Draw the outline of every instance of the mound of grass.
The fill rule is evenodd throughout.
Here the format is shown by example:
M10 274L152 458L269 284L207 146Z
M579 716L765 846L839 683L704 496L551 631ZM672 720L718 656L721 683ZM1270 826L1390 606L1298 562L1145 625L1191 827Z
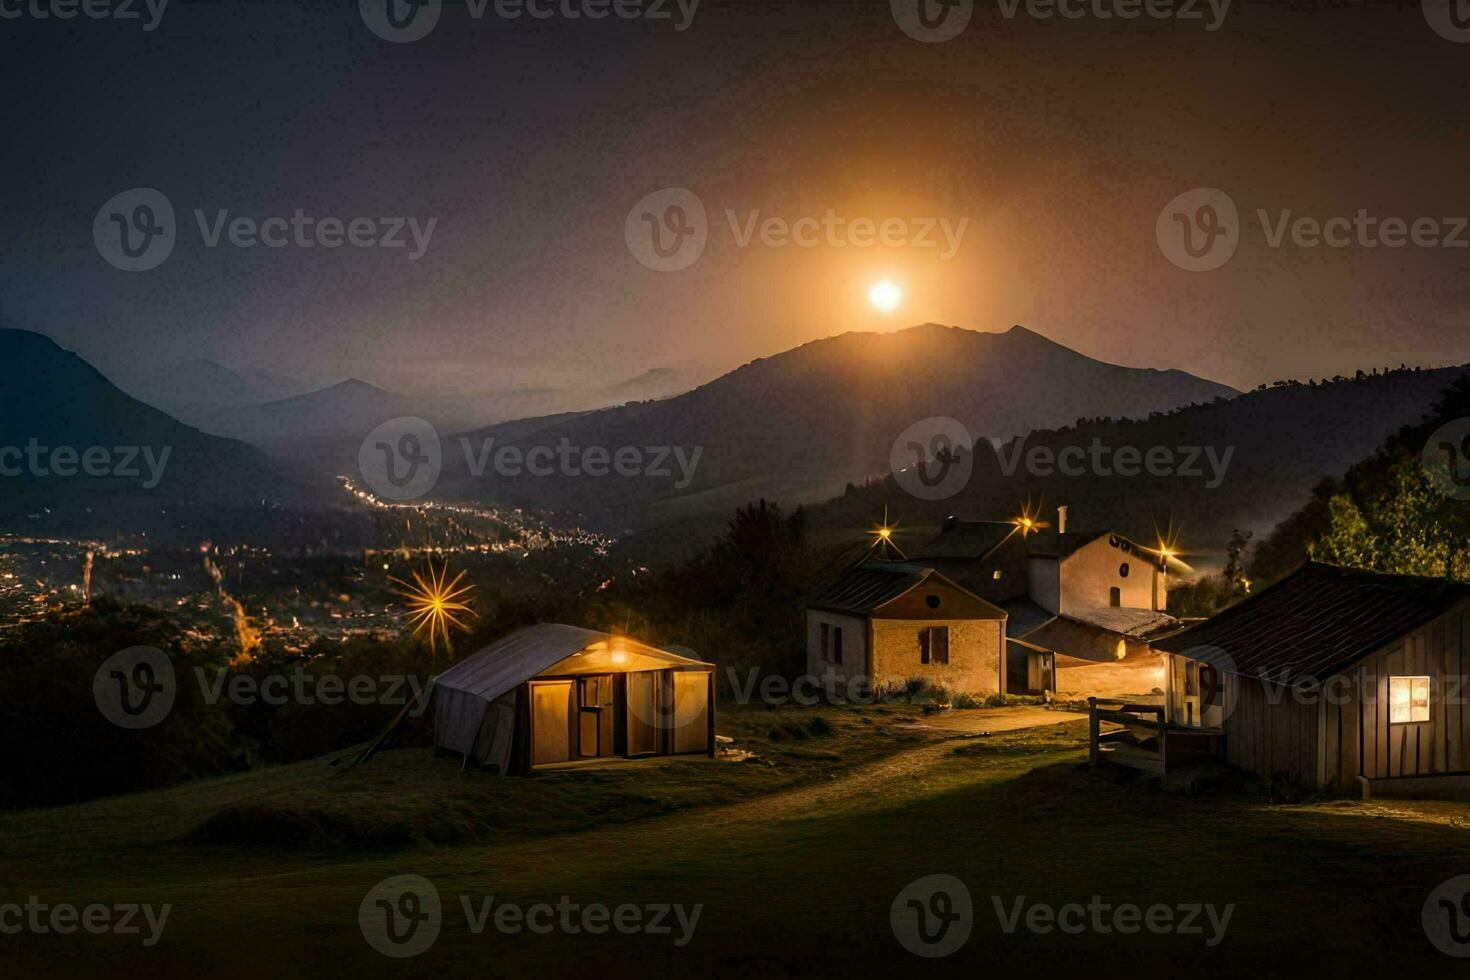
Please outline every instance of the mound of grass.
M221 809L207 818L186 837L196 843L311 852L353 850L378 850L407 846L414 843L414 836L406 824L373 823L317 809L281 809L255 804L245 804Z

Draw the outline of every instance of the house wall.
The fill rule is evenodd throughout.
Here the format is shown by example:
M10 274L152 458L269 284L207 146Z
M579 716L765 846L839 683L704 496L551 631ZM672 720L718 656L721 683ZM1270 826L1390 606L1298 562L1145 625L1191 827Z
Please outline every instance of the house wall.
M1027 562L1027 574L1029 595L1032 601L1042 608L1053 614L1060 612L1061 593L1060 588L1059 562L1052 558L1030 558Z
M1121 607L1163 610L1166 605L1165 589L1156 586L1156 578L1161 576L1154 561L1146 554L1122 551L1123 540L1104 535L1078 550L1060 562L1058 611L1064 614L1079 609L1110 606L1110 588L1117 587L1121 590L1120 603ZM1127 564L1129 572L1126 578L1120 574L1120 567ZM1112 544L1113 539L1119 541L1118 547Z
M850 680L856 678L866 678L868 673L867 660L867 620L861 617L810 609L807 612L807 674L820 680L831 676L833 680L833 692L839 696L846 694ZM843 629L843 663L837 664L823 658L820 640L820 628L823 623Z
M1297 778L1305 789L1317 786L1318 724L1318 705L1302 703L1274 687L1269 692L1261 680L1230 675L1225 681L1224 705L1227 709L1223 724L1225 758L1229 764L1254 772L1267 782L1279 774L1288 774Z
M980 694L1002 692L1004 683L1003 671L1004 619L876 619L872 619L872 675L874 687L900 686L910 678L923 678L961 692ZM929 626L949 626L949 664L921 664L918 636L920 629Z
M1354 791L1358 774L1371 778L1431 776L1470 770L1470 705L1466 705L1466 672L1470 670L1470 604L1464 604L1398 640L1326 683L1316 719L1320 748L1315 764L1317 784L1342 791ZM1395 725L1389 722L1389 677L1396 675L1426 675L1430 677L1430 721Z

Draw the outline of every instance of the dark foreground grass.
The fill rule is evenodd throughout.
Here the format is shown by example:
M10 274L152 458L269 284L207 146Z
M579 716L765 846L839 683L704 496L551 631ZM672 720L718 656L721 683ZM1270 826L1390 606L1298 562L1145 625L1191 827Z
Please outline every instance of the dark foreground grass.
M54 901L133 901L174 904L165 939L151 950L117 937L2 937L18 964L40 972L253 976L332 972L403 976L856 976L934 973L960 975L1159 972L1169 976L1286 975L1463 975L1464 965L1433 950L1419 925L1424 897L1442 879L1470 871L1470 838L1453 813L1420 820L1413 809L1381 810L1353 802L1278 808L1247 794L1175 796L1125 774L1085 768L1082 726L1071 724L955 742L918 743L856 776L843 776L844 761L783 763L792 791L772 793L770 767L735 766L704 790L749 798L726 807L675 807L667 814L593 829L505 832L451 845L417 843L384 851L314 856L198 843L164 835L150 845L117 831L59 861L33 853L6 864L5 895L43 893ZM564 894L577 903L702 905L692 941L677 947L673 935L473 933L461 904L557 902ZM1109 903L1234 906L1223 941L1208 947L1205 935L1006 933L995 905L1088 902L1094 895ZM364 895L383 878L408 872L433 880L446 908L441 933L432 948L412 960L389 960L366 946L355 919ZM898 946L890 925L890 905L909 881L939 871L965 881L976 905L973 933L964 948L943 960L921 961ZM613 791L659 800L704 765L687 771L640 766L641 777L615 785L554 779L555 797L585 816L591 798L614 807ZM864 731L887 726L889 715L832 712L834 755L882 757ZM380 802L408 814L413 805L383 772ZM123 859L106 862L109 846L123 846ZM798 742L809 753L824 739Z

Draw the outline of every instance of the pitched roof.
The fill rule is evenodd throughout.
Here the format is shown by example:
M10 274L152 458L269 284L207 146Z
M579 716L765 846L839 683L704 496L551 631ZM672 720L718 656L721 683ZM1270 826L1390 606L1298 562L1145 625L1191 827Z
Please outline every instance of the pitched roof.
M885 603L899 596L934 572L926 567L900 562L867 561L851 567L825 592L812 603L812 607L862 615L866 615Z
M1156 648L1201 659L1234 674L1256 677L1327 678L1470 598L1470 586L1438 579L1377 573L1310 561L1278 583L1203 622L1151 643Z
M925 559L950 558L963 558L980 559L987 555L1018 530L1016 523L1006 521L955 521L946 525L939 535L917 550L913 557Z
M542 623L519 629L456 663L433 680L436 687L468 693L488 702L537 675L557 666L557 673L612 672L658 669L671 666L710 665L625 637L563 624Z

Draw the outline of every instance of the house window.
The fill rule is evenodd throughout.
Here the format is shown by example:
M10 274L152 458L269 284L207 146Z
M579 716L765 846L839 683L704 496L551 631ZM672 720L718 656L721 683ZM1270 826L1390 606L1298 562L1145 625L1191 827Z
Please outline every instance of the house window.
M1122 578L1127 578L1130 572L1130 568L1129 563L1125 562L1120 565L1118 574Z
M843 629L840 627L833 627L832 663L841 665L843 661Z
M1119 587L1112 587L1109 591L1109 603L1111 607L1121 607L1121 591Z
M831 653L831 624L823 622L819 626L819 632L820 636L819 645L821 659L825 661L830 659Z
M1411 723L1426 722L1430 720L1430 702L1429 698L1430 680L1429 676L1392 676L1389 683L1390 723Z
M992 574L992 581L1000 581L1002 577L1002 569L995 569Z
M940 597L937 595L931 594L926 596L926 604L929 609L938 609L940 605Z
M939 627L924 627L918 633L921 664L947 665L949 661L949 629L946 625Z

